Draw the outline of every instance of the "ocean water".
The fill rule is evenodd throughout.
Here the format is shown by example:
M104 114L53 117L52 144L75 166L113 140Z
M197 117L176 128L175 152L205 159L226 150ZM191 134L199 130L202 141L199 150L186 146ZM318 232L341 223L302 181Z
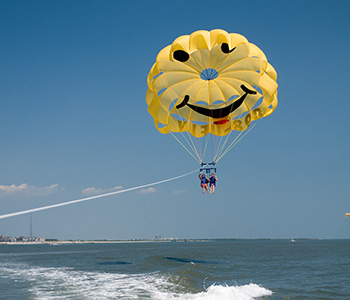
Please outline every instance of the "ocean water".
M124 299L143 299L166 300L172 299L195 300L204 300L301 299L350 299L350 240L252 240L210 240L201 242L172 242L93 244L33 245L0 245L0 299L46 299Z

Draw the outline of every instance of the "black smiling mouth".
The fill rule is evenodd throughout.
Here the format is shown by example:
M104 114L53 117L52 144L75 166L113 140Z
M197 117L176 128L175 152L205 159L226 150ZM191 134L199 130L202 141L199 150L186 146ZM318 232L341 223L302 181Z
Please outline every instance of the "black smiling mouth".
M240 107L247 96L249 94L257 94L257 92L249 89L245 86L243 84L240 86L244 93L240 98L224 108L210 109L200 106L193 105L188 103L190 98L189 95L185 95L184 99L180 104L175 107L179 109L185 106L187 106L198 113L206 116L218 119L219 118L223 118L227 116L234 111Z

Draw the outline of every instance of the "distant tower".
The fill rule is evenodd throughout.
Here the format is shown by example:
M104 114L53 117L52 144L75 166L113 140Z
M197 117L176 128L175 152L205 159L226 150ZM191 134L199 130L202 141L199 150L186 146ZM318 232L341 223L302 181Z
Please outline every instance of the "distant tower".
M32 237L32 213L30 213L30 237Z

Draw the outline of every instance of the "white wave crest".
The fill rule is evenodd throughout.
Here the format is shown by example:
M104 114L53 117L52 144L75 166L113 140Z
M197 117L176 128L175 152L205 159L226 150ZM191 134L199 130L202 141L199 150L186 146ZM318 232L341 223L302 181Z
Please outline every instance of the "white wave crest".
M250 300L255 299L260 297L272 295L271 291L260 286L256 284L250 283L249 285L235 286L226 286L216 285L209 287L209 289L197 298L192 298L190 299L213 300L224 300L228 299L233 300Z
M178 288L169 277L157 273L145 274L121 274L101 272L92 272L77 270L70 268L38 267L34 267L27 265L4 265L0 266L0 278L7 278L14 281L24 281L28 283L28 291L32 298L39 300L43 299L47 300L58 299L89 299L94 300L117 299L129 300L138 299L169 300L173 299L190 300L252 300L261 297L271 295L271 291L252 283L248 285L238 286L229 286L215 285L211 286L205 291L193 294L176 292Z
M260 286L252 283L248 285L238 286L233 286L213 285L209 287L206 291L200 293L194 294L182 294L168 293L160 292L156 293L156 297L151 299L160 300L172 299L191 300L253 300L265 296L273 295L271 291Z

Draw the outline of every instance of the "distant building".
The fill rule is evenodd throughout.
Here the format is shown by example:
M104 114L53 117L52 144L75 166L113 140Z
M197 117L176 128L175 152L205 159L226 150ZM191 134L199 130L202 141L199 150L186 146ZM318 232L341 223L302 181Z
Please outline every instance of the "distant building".
M2 235L0 235L0 242L11 242L9 243L16 242L34 242L38 243L45 242L45 238L41 237L26 237L22 236L18 237L10 236L10 237Z
M15 239L17 239L17 242L28 242L29 237L28 239L28 237L21 236Z

